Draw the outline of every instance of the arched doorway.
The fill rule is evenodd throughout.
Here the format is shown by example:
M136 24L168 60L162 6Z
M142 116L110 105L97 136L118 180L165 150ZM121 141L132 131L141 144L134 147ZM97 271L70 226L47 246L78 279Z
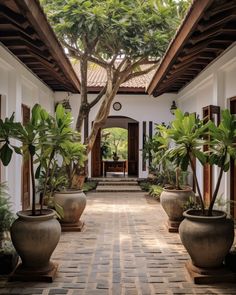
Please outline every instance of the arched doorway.
M127 130L128 134L128 142L127 169L127 176L134 176L138 177L138 170L139 164L138 166L139 152L138 154L139 146L139 123L135 120L131 118L122 116L109 116L103 129L108 128L112 128L117 127L122 128ZM99 177L104 176L102 157L101 146L101 129L98 133L94 146L92 150L91 161L91 177Z

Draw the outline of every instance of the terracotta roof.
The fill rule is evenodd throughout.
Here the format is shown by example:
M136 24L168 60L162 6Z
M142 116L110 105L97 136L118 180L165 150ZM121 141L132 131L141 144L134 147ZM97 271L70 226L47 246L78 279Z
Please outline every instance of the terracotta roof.
M195 0L182 24L176 34L165 54L159 67L154 75L152 80L148 88L148 93L157 96L167 92L178 92L189 83L215 59L225 51L230 45L236 41L236 0Z
M36 75L52 89L58 91L79 92L80 84L79 80L74 71L62 47L52 29L47 21L46 17L40 5L38 0L8 0L6 1L0 1L0 42L10 51Z
M147 74L137 77L134 78L122 84L118 92L121 93L121 92L126 93L126 92L137 93L145 93L148 85L150 82L155 72L156 71L152 71ZM91 92L95 92L100 91L101 88L105 86L106 82L106 77L107 77L105 69L95 64L90 64L88 70L88 83L89 91ZM79 78L80 80L80 71L79 66L80 66L79 62L73 63L72 61L73 67Z

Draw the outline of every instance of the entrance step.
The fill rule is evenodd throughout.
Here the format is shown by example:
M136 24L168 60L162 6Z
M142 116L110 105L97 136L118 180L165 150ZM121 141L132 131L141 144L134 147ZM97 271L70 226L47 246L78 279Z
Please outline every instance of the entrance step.
M98 181L99 183L102 182L131 182L136 181L136 183L139 179L136 177L116 177L118 178L114 177L93 177L89 179L92 181Z
M141 190L141 188L139 187L137 179L119 179L109 178L111 179L105 178L107 179L99 180L96 190L98 192L140 192Z
M99 185L104 186L114 186L112 185L119 186L137 186L138 184L138 182L136 181L101 181L100 180Z
M141 189L138 185L134 185L130 186L131 185L126 186L126 185L121 186L109 185L101 185L99 183L96 189L96 192L140 192L141 190Z

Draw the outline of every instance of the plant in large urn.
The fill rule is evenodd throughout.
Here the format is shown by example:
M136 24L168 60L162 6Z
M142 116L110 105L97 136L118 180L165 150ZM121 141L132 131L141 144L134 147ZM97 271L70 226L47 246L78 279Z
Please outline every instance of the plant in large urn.
M234 227L233 220L227 216L225 212L213 209L215 203L219 193L220 185L224 172L228 171L230 167L230 160L236 158L236 149L234 141L236 136L236 116L231 114L227 109L222 111L222 118L218 127L214 122L210 121L196 119L195 114L185 115L178 109L175 113L176 118L173 123L170 132L170 137L175 138L175 134L178 134L178 139L171 152L173 157L181 156L181 166L186 167L190 164L195 181L201 210L191 209L184 212L184 219L180 225L179 231L182 242L191 257L191 261L186 265L189 271L196 283L206 282L204 275L208 276L208 282L216 281L219 282L224 281L225 275L221 272L224 259L231 247L234 240ZM197 158L202 165L206 164L218 167L217 176L214 189L209 204L205 203L200 187L195 167L193 161L193 157ZM209 145L209 151L203 151L203 145Z
M23 125L19 122L14 122L14 114L9 118L5 118L5 121L0 120L0 140L2 144L0 150L0 158L4 166L7 166L10 162L14 151L19 154L23 155L24 159L29 159L30 166L31 184L32 193L31 196L32 209L24 211L17 212L18 217L13 223L11 227L11 234L12 242L21 259L21 262L10 277L11 280L26 280L35 281L39 280L52 281L55 276L57 268L57 264L53 263L50 258L59 241L61 232L60 224L55 217L55 213L52 209L37 208L36 203L36 193L34 165L39 164L41 167L41 162L42 152L46 145L50 144L50 131L49 126L52 118L40 105L36 104L32 109L31 117L28 123ZM48 163L50 166L50 159Z

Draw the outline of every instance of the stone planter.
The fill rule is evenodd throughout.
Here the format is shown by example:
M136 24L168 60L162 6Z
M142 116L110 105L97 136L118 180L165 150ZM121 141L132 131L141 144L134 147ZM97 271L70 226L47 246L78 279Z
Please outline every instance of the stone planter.
M168 216L168 228L169 232L178 232L179 225L180 223L183 219L184 206L189 199L190 197L194 197L194 193L190 187L186 187L181 190L179 190L168 188L164 188L162 194L161 192L160 201L162 206Z
M52 281L55 276L57 266L50 261L50 258L59 241L61 232L61 228L59 223L55 217L55 211L48 209L44 209L41 215L32 216L30 211L21 211L17 213L18 219L13 222L11 229L11 234L12 242L17 252L21 258L22 262L18 267L11 278L13 280L39 280Z
M180 237L184 246L188 252L191 258L193 265L199 268L209 269L213 269L221 267L224 259L231 247L234 239L234 227L233 220L226 217L225 213L221 211L213 211L214 216L199 216L200 211L196 210L189 210L183 213L185 218L180 225L179 229Z
M60 221L62 227L62 231L81 231L84 225L84 224L80 219L81 216L86 206L86 197L82 190L65 190L67 191L63 191L55 193L55 202L60 205L63 209L64 213L64 216Z

